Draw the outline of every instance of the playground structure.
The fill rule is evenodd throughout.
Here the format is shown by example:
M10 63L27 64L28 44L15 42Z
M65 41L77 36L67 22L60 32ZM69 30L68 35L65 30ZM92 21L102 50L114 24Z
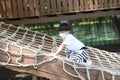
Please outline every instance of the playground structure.
M19 26L13 26L16 25L31 24L51 22L65 20L74 20L84 18L104 17L105 16L120 15L120 0L0 0L0 53L0 65L12 70L20 72L32 74L40 77L44 77L51 80L104 80L120 80L120 56L116 53L114 53L102 50L91 47L88 46L89 55L91 60L93 61L92 65L87 67L83 65L79 64L76 64L65 57L64 51L63 51L58 55L51 53L51 50L57 47L61 42L61 40L55 37L52 37L48 35L42 33L36 32L26 29L23 28Z
M16 25L27 24L43 23L59 21L64 20L72 20L84 18L89 18L102 17L106 16L119 15L120 13L120 1L118 0L0 0L0 20L10 24Z
M65 54L64 51L57 55L52 53L51 51L52 49L57 47L61 42L61 40L57 38L44 34L36 32L19 27L14 26L9 24L1 23L0 24L0 56L1 54L0 61L0 65L5 66L5 67L16 71L28 73L42 77L44 77L51 80L80 80L78 79L85 80L119 80L120 78L120 55L119 55L116 53L108 52L103 50L95 49L97 48L88 47L89 51L89 54L90 58L92 61L93 62L91 66L86 66L79 64L77 64L66 58L64 54Z

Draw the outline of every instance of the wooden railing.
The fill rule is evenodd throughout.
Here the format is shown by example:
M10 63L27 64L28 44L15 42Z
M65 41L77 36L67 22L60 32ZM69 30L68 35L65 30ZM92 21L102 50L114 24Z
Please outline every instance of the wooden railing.
M67 14L71 13L82 12L98 10L102 10L115 9L120 8L120 0L0 0L0 18L5 19L14 18L18 18L31 17L35 16L39 17L45 15L52 15Z

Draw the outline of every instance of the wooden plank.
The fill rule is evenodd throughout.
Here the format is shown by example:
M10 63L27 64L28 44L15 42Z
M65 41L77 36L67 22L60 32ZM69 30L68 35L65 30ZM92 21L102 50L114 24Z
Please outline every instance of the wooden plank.
M94 9L93 0L90 0L90 8L91 10Z
M0 1L0 19L3 19L3 11L2 6Z
M68 0L61 0L62 2L62 11L66 13L68 8L67 1Z
M119 0L116 0L116 8L120 7L119 6Z
M105 4L105 0L101 0L102 2L102 6L104 10Z
M103 8L100 6L102 5L101 0L98 1L99 7L99 9Z
M109 5L111 9L113 5L113 0L109 0Z
M98 9L98 0L94 0L95 4L95 8Z
M46 8L47 14L50 14L51 12L50 3L51 5L50 0L46 0Z
M86 0L85 7L87 11L89 8L90 3L88 2L90 1Z
M114 8L118 7L117 6L117 0L114 0Z
M115 5L117 0L112 0L112 4L113 8L116 8L114 7L118 5Z
M18 3L17 7L18 5L18 15L19 17L23 17L24 15L23 11L23 7L22 3L23 5L22 0L17 0L17 5ZM13 8L14 8L14 7L13 6Z
M100 0L99 2L100 4L100 8L103 8L103 0Z
M104 72L104 76L106 80L111 80L112 79L112 75L110 73L106 72ZM118 79L115 75L115 80L119 80L120 79L120 75ZM114 65L114 64L113 63L113 65Z
M98 73L98 79L96 80L104 80L102 78L102 74L100 70Z
M49 80L81 80L79 78L71 76L72 75L69 75L63 71L62 62L61 62L57 60L55 61L51 61L51 63L48 63L44 65L44 64L39 65L41 66L37 66L37 69L35 69L32 67L16 67L12 66L11 68L11 66L5 66L8 68L9 67L9 69L10 69L21 72L25 72L26 74L26 72L37 76L47 78ZM73 73L74 74L75 74L74 70L72 69L74 68L72 68L67 65L65 65L68 71ZM84 70L81 69L79 70L83 70L81 71L81 75L83 72L83 75L86 73L82 71ZM29 60L26 61L31 62ZM46 60L45 58L44 60Z
M6 3L6 8L7 18L12 18L13 16L12 15L12 11L11 0L7 0Z
M84 0L80 0L79 3L80 1L79 5L80 3L80 10L83 11L84 9Z
M79 11L79 2L78 4L79 0L73 0L74 2L73 1L74 5L74 11L77 12Z
M16 0L12 0L12 3L13 15L14 18L18 17L17 7L17 3Z
M56 0L51 0L51 6L52 14L56 14L57 12L57 6L56 2L57 4Z
M107 9L108 7L108 2L109 1L105 0L104 6L106 6L103 8Z
M39 9L40 3L39 5L39 0L34 0L35 13L36 16L40 16Z
M5 4L5 0L4 1L0 1L0 19L5 19L6 17Z
M23 0L24 13L25 17L28 17L29 15L28 6L29 8L29 3L25 0Z
M45 4L45 0L40 0L40 2L41 14L44 15L46 14L46 9L44 8L46 8Z
M68 11L71 12L72 12L74 7L73 6L73 0L68 0Z
M34 1L33 0L29 0L30 7L29 8L29 12L30 16L35 16L34 3Z
M120 7L120 0L118 0L118 4L119 6L117 7Z
M59 13L63 12L62 11L62 1L61 0L57 0L57 8Z

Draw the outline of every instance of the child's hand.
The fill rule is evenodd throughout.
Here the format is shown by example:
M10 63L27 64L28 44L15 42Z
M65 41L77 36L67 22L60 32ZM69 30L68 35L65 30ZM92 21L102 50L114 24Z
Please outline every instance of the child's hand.
M54 53L57 51L54 49L52 49L51 52Z
M50 52L55 53L57 50L57 48L54 48L50 50L52 51Z

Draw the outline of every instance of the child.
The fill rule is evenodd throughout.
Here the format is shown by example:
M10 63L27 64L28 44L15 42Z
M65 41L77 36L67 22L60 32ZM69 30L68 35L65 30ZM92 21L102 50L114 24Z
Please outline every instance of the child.
M58 54L64 47L67 51L66 56L70 59L77 63L83 64L81 63L87 63L87 62L89 58L88 59L88 54L86 46L80 41L77 39L71 34L70 33L70 27L67 23L63 23L61 24L60 24L58 29L60 37L61 37L63 41L56 51L55 54ZM91 65L91 64L92 63L88 64Z

